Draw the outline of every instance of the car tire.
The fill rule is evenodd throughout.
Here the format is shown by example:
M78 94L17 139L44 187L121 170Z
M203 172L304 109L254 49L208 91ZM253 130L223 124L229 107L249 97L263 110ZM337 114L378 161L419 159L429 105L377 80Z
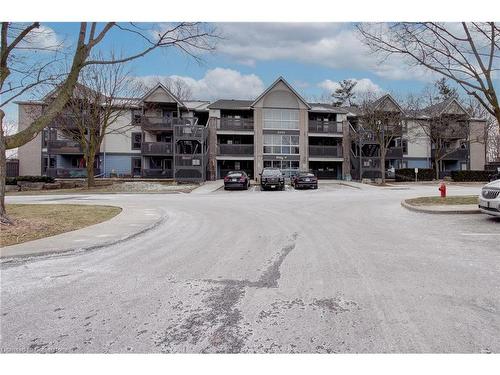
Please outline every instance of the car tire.
M316 185L312 188L314 189L318 189L318 185Z

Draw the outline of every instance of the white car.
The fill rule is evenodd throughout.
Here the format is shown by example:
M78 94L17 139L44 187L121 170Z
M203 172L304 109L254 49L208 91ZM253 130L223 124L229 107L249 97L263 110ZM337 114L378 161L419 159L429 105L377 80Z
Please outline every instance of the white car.
M500 217L500 179L498 179L489 183L482 188L481 193L479 197L479 209L484 213L491 215Z

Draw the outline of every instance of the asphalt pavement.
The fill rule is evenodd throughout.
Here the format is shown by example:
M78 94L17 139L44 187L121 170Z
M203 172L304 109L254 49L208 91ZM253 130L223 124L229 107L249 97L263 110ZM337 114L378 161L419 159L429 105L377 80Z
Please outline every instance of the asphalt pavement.
M248 191L207 190L198 194L121 194L89 196L87 202L162 210L166 219L154 228L129 240L94 250L1 265L1 350L5 352L182 352L377 353L434 353L438 352L477 353L500 352L500 220L483 215L433 215L408 211L400 205L401 199L436 194L435 186L356 187L331 183L321 184L319 190L262 192L253 188ZM448 194L478 194L479 186L449 186ZM10 202L33 202L55 197L7 197Z

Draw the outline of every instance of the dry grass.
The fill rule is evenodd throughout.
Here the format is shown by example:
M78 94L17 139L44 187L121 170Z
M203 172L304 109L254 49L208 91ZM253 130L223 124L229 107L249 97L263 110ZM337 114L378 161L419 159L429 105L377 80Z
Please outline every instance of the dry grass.
M448 205L463 205L478 204L478 195L472 195L470 196L449 196L445 198L437 197L422 197L410 199L406 200L406 204L407 203L414 206L425 206Z
M108 220L115 216L121 212L121 208L112 206L92 205L54 204L10 204L6 206L7 212L14 224L10 226L2 225L0 227L1 234L0 241L0 246L6 246L51 236L78 229Z

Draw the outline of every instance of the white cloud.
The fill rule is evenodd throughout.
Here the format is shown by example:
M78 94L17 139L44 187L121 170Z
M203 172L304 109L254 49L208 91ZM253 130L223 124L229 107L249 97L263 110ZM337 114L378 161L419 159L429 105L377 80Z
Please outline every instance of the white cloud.
M428 80L428 75L421 69L412 69L399 57L394 56L387 59L382 63L361 41L357 31L352 24L330 23L223 23L216 25L225 39L218 45L217 51L232 58L237 62L254 67L257 61L286 60L291 60L309 64L320 65L335 69L347 69L364 71L368 70L382 77L390 79L415 79Z
M173 75L166 77L150 76L136 77L147 86L152 86L163 79L167 78L172 80L179 79L183 81L191 90L193 99L212 100L224 98L253 99L263 92L265 88L263 81L257 75L253 74L245 75L235 70L222 68L215 68L207 71L203 78L199 79L191 78L193 77Z
M375 83L368 78L364 78L360 79L350 78L350 80L357 82L356 87L355 85L354 91L356 94L361 95L367 93L371 93L378 96L384 94L386 91L382 89L379 85ZM333 81L328 79L321 82L316 86L323 89L329 93L329 94L333 93L336 89L340 87L339 82Z
M63 42L57 34L53 29L49 27L41 24L38 28L34 29L25 37L23 41L20 45L24 48L30 48L43 50L50 51L54 51L59 49L63 46Z

